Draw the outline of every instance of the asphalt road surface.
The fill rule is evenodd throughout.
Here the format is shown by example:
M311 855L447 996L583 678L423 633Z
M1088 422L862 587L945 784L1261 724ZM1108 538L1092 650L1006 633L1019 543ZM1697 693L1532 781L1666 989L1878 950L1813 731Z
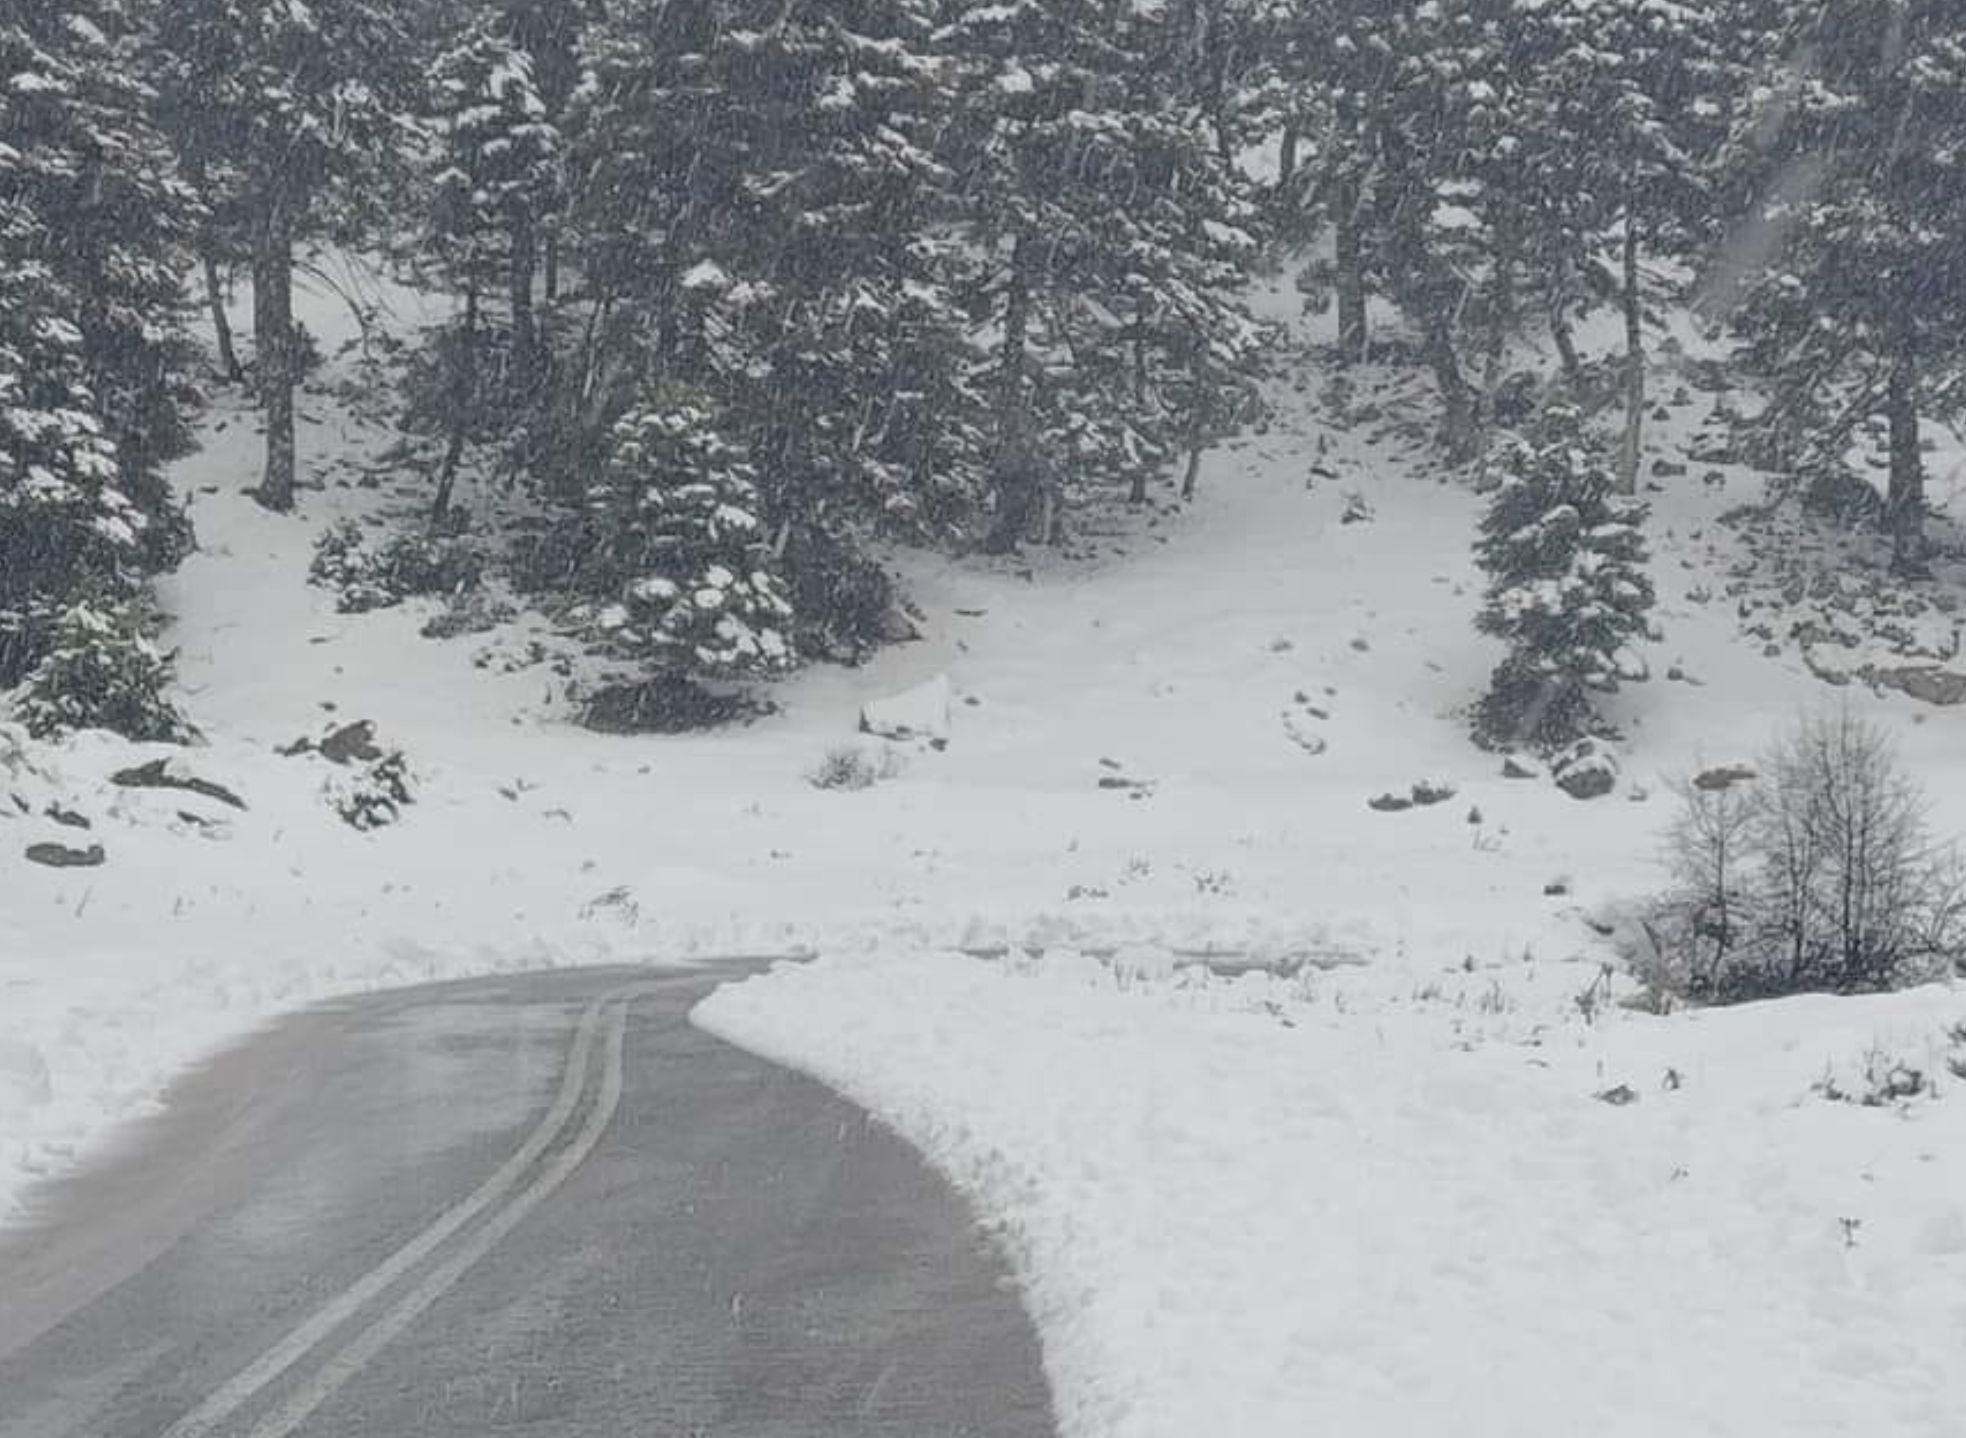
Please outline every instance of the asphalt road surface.
M688 1007L731 971L577 971L435 986L340 1002L292 1018L189 1076L121 1151L38 1196L27 1223L0 1234L0 1438L478 1438L514 1434L577 1438L789 1438L793 1435L1032 1438L1055 1431L1035 1336L1004 1270L961 1202L904 1144L825 1089L689 1028Z

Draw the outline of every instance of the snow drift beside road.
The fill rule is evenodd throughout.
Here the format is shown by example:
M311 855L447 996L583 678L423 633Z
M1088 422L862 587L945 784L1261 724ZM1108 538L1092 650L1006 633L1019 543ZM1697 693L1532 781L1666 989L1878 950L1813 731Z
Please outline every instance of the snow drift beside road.
M1065 1438L1286 1438L1339 1432L1385 1438L1820 1434L1953 1438L1966 1397L1966 1080L1948 1074L1946 1026L1966 1018L1966 996L1938 989L1867 1000L1811 999L1661 1020L1612 1008L1585 1020L1574 999L1595 977L1590 967L1453 970L1430 977L1352 970L1298 981L1180 975L1148 951L1106 965L1060 950L1039 961L1000 963L906 953L838 955L724 988L693 1015L709 1031L818 1076L895 1126L964 1187L1004 1236L1041 1325ZM1829 1072L1860 1093L1865 1059L1879 1042L1939 1085L1939 1096L1874 1109L1828 1099L1814 1088Z

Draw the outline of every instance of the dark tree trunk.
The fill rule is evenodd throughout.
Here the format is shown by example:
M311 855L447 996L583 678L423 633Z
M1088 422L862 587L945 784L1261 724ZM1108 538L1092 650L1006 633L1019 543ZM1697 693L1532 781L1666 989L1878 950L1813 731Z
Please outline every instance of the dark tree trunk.
M1560 297L1552 302L1549 316L1551 333L1558 353L1564 377L1574 392L1581 388L1582 376L1582 363L1576 347L1574 334L1564 302Z
M1362 243L1359 226L1360 188L1355 181L1344 178L1333 185L1339 362L1343 364L1362 362L1365 357L1368 338Z
M1296 178L1300 140L1300 120L1293 113L1284 120L1281 136L1277 192L1280 204L1287 209L1293 207L1293 196Z
M1622 300L1626 345L1625 399L1626 412L1617 473L1618 493L1635 495L1643 443L1643 429L1646 398L1646 367L1642 328L1642 307L1638 261L1638 229L1634 201L1628 194L1622 250Z
M1006 553L1014 550L1025 535L1040 502L1041 481L1036 469L1038 458L1030 434L1025 369L1031 286L1032 243L1027 233L1020 231L1013 243L1005 298L1003 338L998 379L1000 432L994 469L995 517L984 547L990 553Z
M1192 500L1196 493L1199 469L1205 447L1199 434L1195 433L1190 435L1188 459L1180 493L1184 501Z
M558 225L554 223L546 231L543 248L543 277L544 297L549 304L558 300L560 291L561 238Z
M1234 133L1231 114L1231 88L1228 83L1229 56L1225 17L1225 0L1208 0L1205 16L1206 29L1201 37L1204 97L1214 128L1217 145L1217 158L1226 167L1234 161Z
M478 285L474 279L467 281L463 322L449 396L451 428L434 495L430 519L432 530L441 526L449 514L457 474L466 442L476 399L478 324Z
M511 263L509 276L512 335L512 367L514 380L522 390L528 386L536 371L537 337L533 300L534 280L538 265L538 233L531 207L522 203L513 210L510 228Z
M1429 317L1425 325L1425 350L1427 362L1434 373L1443 405L1441 441L1449 459L1455 463L1468 463L1480 454L1480 420L1478 396L1463 374L1445 316Z
M1025 387L1026 352L1031 288L1029 271L1032 243L1027 234L1019 233L1013 244L1006 290L1004 327L999 376L1001 415L1006 426L1013 429L1021 428L1026 400Z
M1924 476L1920 443L1916 348L1909 333L1901 333L1896 339L1886 395L1890 461L1887 509L1893 547L1892 568L1902 575L1920 575L1924 568Z
M207 302L212 319L221 373L228 383L239 383L243 377L243 371L237 356L233 333L225 306L225 300L217 257L208 243L201 247L200 257Z
M1490 298L1489 329L1481 383L1482 423L1488 423L1492 417L1492 408L1505 374L1508 342L1517 324L1516 274L1518 261L1517 240L1513 226L1504 224L1496 228L1494 274Z
M265 430L265 461L262 479L254 497L265 507L279 512L293 509L296 483L296 451L294 398L298 367L292 315L292 238L285 200L275 196L253 229L253 265L256 364Z
M1147 402L1148 360L1147 353L1148 320L1151 312L1149 298L1143 292L1137 303L1133 330L1132 379L1134 405L1143 412ZM1148 465L1136 464L1131 479L1128 502L1133 505L1144 505L1147 500Z
M1583 373L1581 360L1576 345L1571 309L1575 287L1574 270L1568 259L1559 253L1548 258L1545 276L1547 282L1544 291L1550 333L1556 347L1564 379L1580 403Z

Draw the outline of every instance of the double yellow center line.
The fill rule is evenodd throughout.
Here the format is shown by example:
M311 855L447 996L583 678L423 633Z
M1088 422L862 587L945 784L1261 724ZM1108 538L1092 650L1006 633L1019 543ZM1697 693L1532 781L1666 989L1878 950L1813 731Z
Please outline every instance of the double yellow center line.
M393 1290L399 1295L352 1327L338 1347L248 1431L248 1438L286 1438L504 1239L515 1226L568 1179L593 1150L613 1117L622 1093L625 1025L629 1003L653 987L642 983L613 990L597 999L582 1013L555 1101L523 1145L477 1190L439 1216L370 1271L315 1310L306 1320L163 1432L160 1438L208 1438L243 1406ZM587 1112L572 1140L554 1151L583 1106Z

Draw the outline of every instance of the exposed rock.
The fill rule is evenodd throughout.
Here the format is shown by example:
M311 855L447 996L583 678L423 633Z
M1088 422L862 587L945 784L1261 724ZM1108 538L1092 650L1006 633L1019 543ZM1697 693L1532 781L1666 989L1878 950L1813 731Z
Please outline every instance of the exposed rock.
M1521 780L1544 778L1544 770L1537 762L1526 757L1511 754L1504 758L1501 772L1504 778Z
M1410 795L1413 804L1417 806L1430 806L1445 802L1453 798L1457 791L1451 784L1422 781L1411 786Z
M1558 761L1553 770L1554 781L1564 792L1580 801L1605 796L1616 788L1620 770L1615 757L1594 740L1584 739L1574 746Z
M1833 686L1843 686L1851 683L1852 673L1838 661L1837 654L1840 646L1832 644L1819 644L1804 642L1800 648L1805 665L1816 678Z
M1753 781L1759 776L1752 767L1742 764L1732 764L1710 768L1695 776L1692 782L1695 789L1710 792L1722 791L1738 783Z
M352 762L373 762L383 757L383 750L375 741L375 726L372 721L358 720L336 728L318 743L318 751L323 757L338 765L346 765Z
M888 698L871 701L862 707L860 731L893 740L918 739L946 743L950 729L951 689L947 674L939 674L926 682Z
M92 828L92 822L84 815L76 811L64 808L56 803L50 803L44 812L46 817L59 826L87 831Z
M1876 670L1870 677L1879 685L1897 690L1916 700L1933 705L1950 707L1966 703L1966 675L1953 670L1935 667Z
M101 844L93 844L84 850L53 842L40 842L27 847L25 857L30 861L44 866L58 868L93 867L102 865L107 857Z
M1387 792L1368 800L1368 807L1378 812L1400 812L1412 809L1415 803L1410 797Z
M1688 472L1688 467L1683 463L1660 458L1655 460L1650 470L1654 476L1664 478L1685 476Z
M676 734L706 730L771 711L768 703L741 695L718 693L678 676L659 676L649 680L611 685L596 692L586 701L581 714L581 725L596 732L622 734L649 733Z
M248 807L240 797L224 786L191 774L176 759L160 758L137 766L119 771L110 776L110 782L121 787L178 790L194 793L243 811Z

